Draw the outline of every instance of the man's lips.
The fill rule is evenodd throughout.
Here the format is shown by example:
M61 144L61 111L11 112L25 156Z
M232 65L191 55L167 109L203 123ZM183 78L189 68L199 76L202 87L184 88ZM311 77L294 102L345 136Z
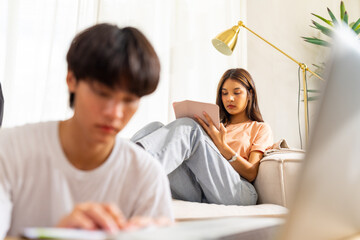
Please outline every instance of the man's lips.
M99 128L103 131L108 133L117 132L118 132L117 128L110 125L98 125L98 129Z

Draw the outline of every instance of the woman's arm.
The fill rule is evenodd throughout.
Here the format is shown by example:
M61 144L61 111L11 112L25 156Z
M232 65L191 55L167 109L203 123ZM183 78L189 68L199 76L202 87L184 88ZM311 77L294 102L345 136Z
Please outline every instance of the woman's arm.
M257 175L260 163L260 161L263 157L263 153L259 151L254 151L250 153L250 155L249 160L247 160L239 156L238 156L236 161L230 163L235 170L243 177L250 182L254 181Z
M235 170L237 172L243 177L250 182L254 181L257 175L260 161L263 157L263 153L260 151L252 151L249 156L249 160L247 160L240 156L239 157L238 155L236 160L230 163L231 165ZM226 143L224 143L218 146L217 146L220 152L224 157L225 159L229 160L235 155L236 151L235 151L229 147Z
M208 115L204 111L204 115L207 120L209 124L206 124L202 119L197 116L195 116L200 124L208 134L213 141L216 146L225 159L229 160L237 153L225 142L226 130L222 123L220 126L220 131L216 128ZM264 154L260 151L252 151L249 156L249 160L245 159L238 155L236 161L230 163L235 170L243 177L250 182L254 181L257 175L260 161Z
M254 151L250 153L249 159L248 161L244 159L243 160L247 162L250 166L250 167L247 171L248 176L244 178L246 178L249 182L251 182L255 180L257 176L260 163L260 161L263 157L263 152L258 151ZM236 171L240 173L240 169L238 170L239 167L236 160L230 164L234 167L234 168ZM239 174L242 176L244 175Z

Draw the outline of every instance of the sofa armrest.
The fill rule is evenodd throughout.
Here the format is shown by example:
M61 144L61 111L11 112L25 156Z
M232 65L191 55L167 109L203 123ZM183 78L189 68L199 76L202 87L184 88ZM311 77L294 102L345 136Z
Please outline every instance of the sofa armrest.
M294 192L296 186L297 178L301 165L302 160L305 154L301 152L294 152L289 151L283 152L273 153L264 157L260 162L259 169L257 177L254 182L254 185L258 193L258 204L268 203L280 205L288 208L289 203Z

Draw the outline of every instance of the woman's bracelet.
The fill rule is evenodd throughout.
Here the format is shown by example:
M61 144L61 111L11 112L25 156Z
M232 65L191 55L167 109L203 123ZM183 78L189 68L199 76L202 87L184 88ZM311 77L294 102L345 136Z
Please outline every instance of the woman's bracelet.
M229 160L227 161L230 163L236 161L238 157L237 153L235 153L235 155Z

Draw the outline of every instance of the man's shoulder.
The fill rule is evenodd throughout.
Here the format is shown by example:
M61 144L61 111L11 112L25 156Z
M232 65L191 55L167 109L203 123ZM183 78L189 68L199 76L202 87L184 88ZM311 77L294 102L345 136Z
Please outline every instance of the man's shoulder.
M2 128L0 131L0 162L9 169L16 171L22 169L27 169L28 172L35 172L39 166L48 166L42 164L45 156L49 156L49 144L52 144L51 138L46 136L51 136L55 133L54 129L56 129L56 122L45 122L43 123L35 123L9 128Z
M55 127L58 123L58 121L49 121L47 122L29 123L22 125L6 128L0 128L1 135L8 134L6 135L11 135L19 133L30 132L39 131L37 130L47 129Z
M13 145L18 145L23 144L30 141L33 142L38 141L40 136L41 136L45 133L50 133L56 131L56 129L58 122L56 121L51 121L47 122L31 123L25 125L17 126L9 128L0 128L0 145L10 144Z

